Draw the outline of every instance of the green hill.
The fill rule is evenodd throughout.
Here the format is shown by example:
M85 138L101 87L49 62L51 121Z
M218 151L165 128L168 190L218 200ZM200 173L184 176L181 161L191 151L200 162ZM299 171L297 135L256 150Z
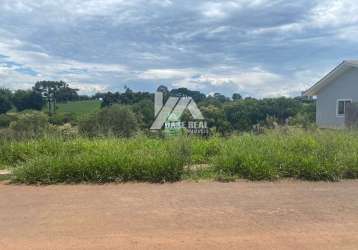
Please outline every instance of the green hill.
M73 113L77 116L79 116L90 113L94 112L100 109L101 105L101 101L95 100L90 100L88 101L78 101L63 103L58 103L57 106L58 107L57 112L62 113ZM44 107L44 111L48 111L46 107Z

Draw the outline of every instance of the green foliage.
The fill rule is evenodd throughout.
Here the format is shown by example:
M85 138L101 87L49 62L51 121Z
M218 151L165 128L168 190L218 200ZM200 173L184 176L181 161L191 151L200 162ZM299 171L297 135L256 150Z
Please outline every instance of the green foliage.
M41 110L45 103L41 94L33 91L17 90L14 94L12 99L13 101L14 106L16 107L17 111L23 111L29 109L37 110Z
M204 100L205 100L206 97L205 94L202 93L198 91L193 91L186 88L180 88L176 89L172 89L169 94L170 96L181 97L192 97L193 100L198 103Z
M6 89L0 89L0 114L3 114L11 110L12 106L11 100L12 98L12 94L10 90Z
M143 100L137 103L132 106L132 109L136 116L139 123L141 129L149 129L154 121L154 102L151 100Z
M148 100L153 101L155 95L148 92L134 92L128 88L127 88L125 92L123 93L118 93L120 92L113 93L109 92L105 94L103 98L102 107L108 107L115 104L132 105L139 102L144 100Z
M67 123L76 123L76 118L74 113L70 113L58 112L57 113L52 115L49 119L49 122L54 125L63 125Z
M64 102L78 100L79 98L77 91L79 90L70 88L68 84L66 82L62 81L38 81L40 82L36 82L34 88L33 86L33 91L40 94L44 97L46 98L48 105L48 113L51 115L56 112L57 104L59 102Z
M315 124L310 115L310 113L301 113L301 112L297 114L289 120L289 125L303 128L308 129L308 128L315 127Z
M108 136L113 135L119 137L128 137L132 136L137 132L138 128L138 122L136 117L132 110L129 107L117 105L113 105L113 106L106 108L101 109L100 111L87 117L83 119L79 122L79 126L80 132L86 135L91 136Z
M0 114L0 128L5 128L9 127L10 123L14 120L12 116L5 114Z
M242 96L238 93L234 93L232 96L232 100L235 101L241 100L242 98Z
M16 115L16 120L10 123L10 129L13 131L15 138L34 138L39 137L44 135L48 126L48 118L44 113L36 111L31 111L33 112L26 112L20 113Z
M157 139L137 138L129 140L123 139L118 140L112 139L98 139L94 141L87 139L78 139L73 141L61 142L49 139L33 142L35 147L45 150L40 154L36 152L37 156L25 161L16 168L14 174L13 181L30 184L39 183L49 184L56 183L92 182L101 183L116 181L122 182L127 181L168 182L177 181L181 178L186 160L186 154L182 152L182 148L177 140L172 140L163 142ZM55 148L55 150L48 150L48 147Z
M97 100L88 100L86 101L75 101L64 103L58 103L57 106L57 112L60 113L69 113L73 114L76 118L81 118L79 117L85 116L91 113L97 112L100 108L101 106L101 102Z
M244 131L252 130L252 126L262 121L266 118L266 114L260 110L260 102L255 99L244 99L246 100L241 100L234 102L229 103L224 106L224 112L227 120L235 130Z
M146 181L153 182L176 181L184 178L196 180L203 179L209 179L221 181L232 181L239 178L254 180L274 180L282 178L293 178L314 181L337 181L343 178L358 178L358 132L336 131L321 131L311 132L296 129L281 131L273 131L260 135L245 134L241 136L236 136L226 139L218 137L207 139L202 139L194 137L180 137L165 139L159 139L143 137L112 139L93 139L73 137L47 137L25 141L0 141L0 166L16 167L13 181L25 183L93 182L100 183L114 181Z
M252 180L272 180L285 177L289 177L314 181L321 180L336 181L343 178L357 178L358 162L358 133L336 131L312 132L304 132L300 130L287 131L283 134L279 132L273 132L258 136L248 135L231 138L223 144L220 152L216 157L214 166L217 172Z

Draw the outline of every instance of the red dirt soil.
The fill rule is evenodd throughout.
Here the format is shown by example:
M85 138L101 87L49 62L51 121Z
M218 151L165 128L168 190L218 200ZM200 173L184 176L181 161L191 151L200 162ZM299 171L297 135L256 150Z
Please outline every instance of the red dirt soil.
M345 181L337 183L283 181L275 183L261 182L243 182L227 183L206 182L202 183L186 182L159 185L149 184L72 185L42 186L21 186L0 184L0 249L159 249L345 249L358 249L358 181Z

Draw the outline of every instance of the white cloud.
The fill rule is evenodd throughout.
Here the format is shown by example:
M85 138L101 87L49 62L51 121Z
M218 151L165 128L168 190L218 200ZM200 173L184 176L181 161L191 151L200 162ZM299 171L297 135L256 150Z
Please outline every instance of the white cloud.
M139 73L139 78L144 79L150 80L167 79L179 79L186 78L190 77L196 73L191 69L149 69L140 74Z
M79 92L82 94L86 94L88 95L99 92L105 92L109 91L109 89L108 85L97 83L98 84L94 83L76 82L71 82L71 87L74 88L79 89Z
M36 81L43 80L64 80L69 82L74 85L78 86L82 93L87 93L107 90L107 86L90 82L98 82L99 80L107 75L125 75L130 71L126 66L118 64L104 64L83 62L55 57L43 52L27 50L23 49L24 46L28 44L19 40L10 38L3 35L0 39L0 54L6 56L6 60L9 64L0 63L0 71L1 79L0 84L4 87L8 87L12 89L21 88L30 88ZM35 75L30 75L21 73L17 71L20 68L25 68L38 73Z
M335 27L354 24L358 21L358 2L349 0L326 0L324 1L320 1L318 5L310 11L310 22L315 25L319 27Z
M0 9L0 54L8 57L0 60L0 84L27 87L32 85L34 81L43 79L58 80L66 80L80 88L83 92L100 91L109 89L118 90L117 86L133 82L137 84L141 82L150 83L142 86L147 90L159 80L165 83L199 89L204 92L217 91L238 91L255 96L284 95L302 90L316 78L312 72L318 71L315 61L323 60L332 66L341 53L357 55L353 43L358 41L358 2L345 0L284 1L280 0L200 0L196 1L146 0L1 0ZM288 65L302 66L300 71L294 74ZM305 56L312 51L312 59L304 61ZM324 42L329 50L318 47ZM31 75L25 69L33 70L38 73ZM95 63L92 58L97 58L102 63ZM9 61L11 64L1 64L1 61ZM81 48L78 41L86 44Z
M191 89L199 90L216 89L219 93L221 89L229 89L233 92L246 93L251 96L259 97L282 96L288 96L292 94L298 94L307 87L307 83L310 84L312 79L308 77L308 73L295 76L293 79L265 70L259 67L255 67L246 69L241 69L230 66L218 65L217 66L208 71L207 70L193 69L153 69L145 71L141 76L143 79L164 80L171 82L173 87L185 87ZM219 68L221 72L214 72Z

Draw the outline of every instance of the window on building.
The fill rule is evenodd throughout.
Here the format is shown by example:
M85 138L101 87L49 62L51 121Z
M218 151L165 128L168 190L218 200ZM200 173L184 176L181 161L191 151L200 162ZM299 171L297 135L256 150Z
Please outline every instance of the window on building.
M344 115L346 110L346 106L347 104L353 102L350 100L338 100L337 103L337 115Z

